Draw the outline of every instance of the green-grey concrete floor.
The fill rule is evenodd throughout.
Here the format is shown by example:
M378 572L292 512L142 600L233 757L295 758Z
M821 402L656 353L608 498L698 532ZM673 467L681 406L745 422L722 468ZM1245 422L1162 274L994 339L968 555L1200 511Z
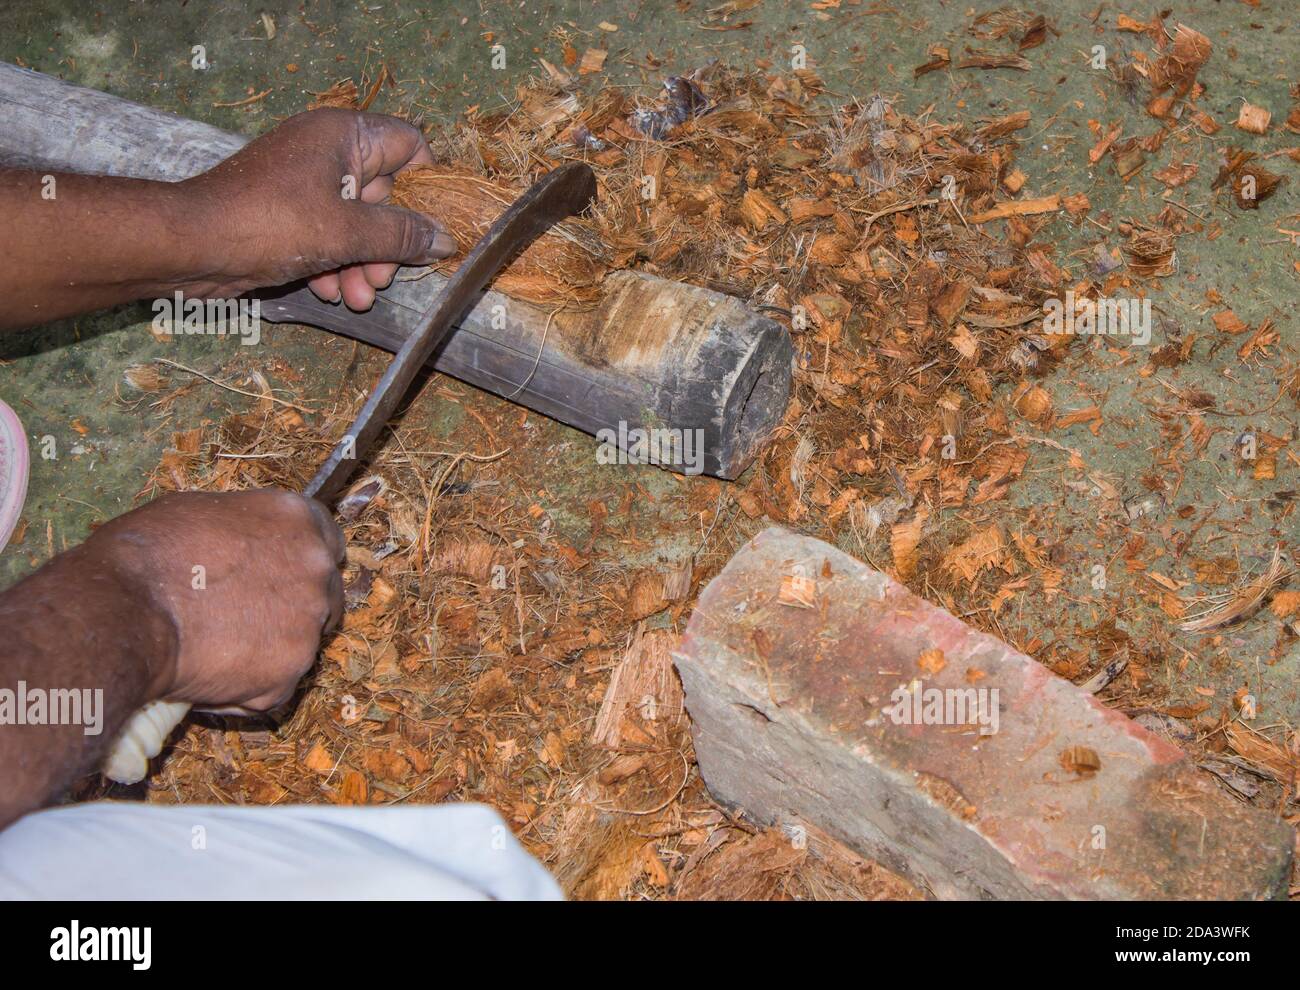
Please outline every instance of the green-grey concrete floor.
M1276 397L1282 368L1295 361L1296 244L1277 228L1298 229L1296 165L1283 156L1266 163L1293 180L1256 212L1242 212L1209 190L1221 149L1231 143L1264 153L1300 143L1282 128L1300 48L1291 0L1176 2L1169 23L1184 22L1209 36L1215 47L1201 103L1225 128L1211 139L1185 127L1125 186L1108 162L1088 167L1089 120L1124 123L1125 136L1152 134L1157 124L1105 74L1088 66L1094 44L1104 45L1110 60L1150 44L1140 36L1115 31L1116 9L1097 0L1058 0L1039 6L1061 34L1029 52L1031 71L942 71L912 79L930 43L983 46L967 33L972 11L966 2L846 1L819 11L808 3L616 2L275 2L252 5L31 1L6 11L0 58L237 131L260 133L339 79L389 64L400 84L381 93L374 110L412 110L438 125L468 106L500 104L545 58L559 64L564 43L609 50L603 79L653 94L663 76L719 59L741 68L786 63L797 41L828 86L827 107L881 91L913 115L932 105L939 121L975 120L1029 108L1033 117L1017 159L1034 191L1085 191L1093 203L1092 222L1062 231L1057 260L1122 243L1114 223L1129 217L1154 218L1166 189L1149 174L1174 158L1200 162L1200 175L1171 198L1224 233L1212 242L1199 233L1179 239L1177 274L1153 287L1158 316L1153 347L1197 334L1191 362L1146 380L1105 348L1076 356L1044 383L1061 410L1101 404L1106 424L1097 438L1081 425L1054 437L1079 451L1094 472L1125 496L1138 494L1166 445L1149 407L1171 397L1157 380L1212 392L1223 415L1204 458L1190 463L1173 506L1132 523L1131 534L1163 539L1212 513L1197 537L1197 552L1259 564L1279 540L1295 551L1298 525L1273 496L1298 489L1296 461L1280 456L1276 481L1255 481L1233 468L1233 438L1249 429L1296 438L1296 403ZM12 336L0 346L0 393L24 418L35 456L24 538L0 555L0 585L9 583L84 536L91 524L129 508L174 430L222 416L231 394L196 388L165 422L118 396L124 367L162 355L232 381L251 368L296 368L309 400L364 386L384 358L322 333L295 327L267 327L263 345L249 349L219 338L181 338L161 345L148 334L145 308L130 307ZM1018 598L1005 621L1050 643L1058 638L1084 650L1099 618L1113 617L1139 641L1160 643L1160 676L1179 681L1172 694L1190 702L1212 689L1219 703L1244 682L1260 697L1262 721L1300 723L1300 651L1277 622L1263 617L1227 631L1212 653L1187 650L1149 598L1138 594L1140 575L1115 574L1105 596L1090 588L1091 563L1112 563L1124 546L1088 543L1091 519L1118 509L1091 485L1070 487L1061 461L1043 453L1013 490L1007 509L1023 518L1037 506L1060 505L1079 519L1063 596L1052 603ZM545 421L539 439L557 452L538 485L573 496L574 512L556 516L562 526L583 527L583 491L600 484L591 440ZM1282 338L1267 361L1238 362L1235 339L1217 340L1205 292L1212 288L1251 326L1271 317ZM1265 138L1232 129L1242 98L1271 109L1275 125ZM436 426L453 425L462 408L427 390L414 412ZM659 472L645 468L639 480L654 492L673 488ZM192 45L205 45L209 69L191 69ZM506 45L506 68L492 69L490 44ZM271 92L246 108L219 107L265 90ZM1186 567L1170 560L1167 577L1186 580ZM54 438L55 459L40 457L46 437ZM268 40L262 10L274 17L275 37ZM1189 520L1173 509L1193 506Z

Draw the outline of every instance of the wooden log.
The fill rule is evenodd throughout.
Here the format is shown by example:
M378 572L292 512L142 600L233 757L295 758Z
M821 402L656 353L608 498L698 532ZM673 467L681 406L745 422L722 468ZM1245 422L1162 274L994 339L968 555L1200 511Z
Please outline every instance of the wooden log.
M784 414L790 391L792 345L784 328L727 295L626 270L607 277L600 303L588 311L558 313L490 291L461 323L432 362L435 368L605 440L633 454L655 451L646 430L657 429L662 440L689 435L700 447L661 447L672 469L734 479L752 461ZM0 62L0 166L179 181L205 170L239 149L249 138ZM397 349L430 308L446 279L423 269L403 268L369 312L359 314L316 299L302 284L260 293L264 319L309 324L392 351Z

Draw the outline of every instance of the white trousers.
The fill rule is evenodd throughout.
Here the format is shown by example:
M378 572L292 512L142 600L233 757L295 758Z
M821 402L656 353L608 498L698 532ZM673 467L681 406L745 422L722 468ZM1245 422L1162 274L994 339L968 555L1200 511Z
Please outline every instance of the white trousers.
M28 815L0 833L0 898L93 900L188 899L562 899L561 891L545 869L522 848L499 815L487 806L470 804L388 807L281 806L271 807L201 806L98 802L50 809Z

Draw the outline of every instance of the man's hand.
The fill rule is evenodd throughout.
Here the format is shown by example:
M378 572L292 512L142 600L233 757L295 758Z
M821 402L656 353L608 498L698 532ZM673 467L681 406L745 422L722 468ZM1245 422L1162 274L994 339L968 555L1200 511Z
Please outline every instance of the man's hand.
M178 183L0 168L0 300L0 329L31 325L140 298L168 297L178 290L191 297L224 298L306 277L317 296L363 311L373 304L376 288L389 284L399 264L427 264L455 253L455 241L427 216L385 204L397 173L409 164L431 162L431 155L418 129L396 118L336 109L320 109L294 116L205 173Z
M105 524L86 543L102 549L123 573L149 586L155 599L176 630L176 650L163 669L156 672L150 698L183 701L205 709L265 711L287 700L316 657L322 635L336 625L342 614L343 592L339 567L345 551L343 535L320 502L289 492L270 489L226 494L190 493L166 496Z
M0 828L19 815L52 801L79 776L97 768L130 715L151 700L173 700L225 711L267 710L288 698L317 653L321 637L341 616L343 537L320 503L285 491L263 490L228 494L190 493L166 496L103 525L83 544L58 556L0 596L0 684L11 689L20 683L49 697L78 695L93 720L0 725Z
M431 164L432 155L417 128L393 117L335 109L317 109L290 118L208 172L183 183L203 199L220 225L219 238L230 254L222 259L222 272L230 281L226 294L310 276L312 290L325 301L342 301L356 311L372 306L376 289L389 285L399 264L428 264L456 252L455 241L425 215L386 205L397 173L410 164Z

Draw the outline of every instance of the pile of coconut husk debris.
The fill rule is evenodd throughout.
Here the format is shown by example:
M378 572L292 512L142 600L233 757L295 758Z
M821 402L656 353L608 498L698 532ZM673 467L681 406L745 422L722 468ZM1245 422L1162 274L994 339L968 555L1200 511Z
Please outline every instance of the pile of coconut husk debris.
M740 73L721 65L669 79L658 99L635 99L619 88L578 88L577 54L498 112L475 113L431 141L437 164L402 177L395 200L442 218L464 249L536 175L569 159L591 162L601 183L596 212L546 235L496 283L519 299L565 306L590 305L608 271L629 267L732 294L787 324L797 345L796 389L783 425L741 484L683 478L674 511L699 522L695 553L668 567L626 567L626 551L653 546L653 533L629 526L622 510L651 497L632 475L590 498L590 538L572 546L557 533L535 479L527 415L498 403L485 413L469 387L436 379L426 386L470 414L451 437L399 426L341 507L348 539L347 615L288 721L273 730L238 733L193 723L151 785L152 800L377 803L477 800L492 803L575 897L907 897L915 891L812 831L759 830L712 803L699 780L670 652L700 588L766 519L834 540L963 617L1011 640L997 613L1018 594L1060 595L1064 566L1027 526L1010 533L983 510L1004 499L1039 451L1086 479L1079 455L1042 432L1063 423L1101 424L1096 408L1059 412L1036 378L1067 357L1078 336L1043 333L1043 301L1060 296L1145 295L1145 280L1169 275L1192 218L1168 205L1156 217L1124 219L1125 252L1067 259L1057 252L1056 224L1090 224L1090 202L1078 189L1031 189L1015 161L1028 110L965 126L906 116L879 94L827 112L816 73ZM356 403L305 411L292 368L262 368L286 393L253 379L254 408L209 429L181 432L148 491L301 485L349 423ZM1161 27L1159 53L1143 64L1156 113L1190 105L1209 42ZM379 84L336 86L320 103L352 106ZM1109 655L1140 666L1139 650L1116 631ZM196 383L168 378L148 386L165 398ZM1041 44L1047 28L1031 19L1013 33ZM1123 143L1101 128L1096 161Z
M541 169L573 157L591 161L601 181L597 214L545 237L502 277L502 290L536 302L590 299L604 271L629 267L727 292L788 323L799 347L799 389L783 428L739 499L745 514L798 523L812 512L833 528L843 519L868 536L906 516L919 527L913 507L928 502L940 508L997 498L1023 469L1027 458L1006 418L971 414L971 403L986 403L1000 382L1047 369L1072 339L1039 334L1043 299L1068 285L1084 296L1102 288L1085 274L1079 283L1053 259L1053 243L1037 236L1058 212L1079 223L1090 208L1086 197L1061 190L1032 197L1014 163L1016 133L1030 124L1024 111L970 129L905 118L879 96L828 117L816 109L817 77L807 70L785 78L737 74L717 65L706 72L670 79L658 105L638 106L616 89L582 102L560 82L523 89L510 111L477 117L435 142L435 153L447 162L403 176L394 193L401 204L450 218L454 234L467 247ZM1050 417L1040 390L1027 392L1021 407L1032 421ZM1153 238L1169 255L1172 232L1134 229L1135 253ZM917 566L904 539L893 554L901 576L910 577ZM944 445L974 454L964 461L940 458Z
M531 426L502 403L490 419L473 408L474 390L452 381L430 385L442 399L465 404L469 428L444 437L400 426L337 506L348 544L344 620L281 722L192 717L148 784L148 800L271 805L289 802L384 804L470 800L492 804L575 898L914 898L910 886L811 828L761 830L712 804L698 777L671 650L705 570L692 567L624 569L617 547L647 544L618 519L631 501L651 498L634 480L622 489L621 506L592 499L590 540L570 545L555 532L535 481L547 452L529 449ZM251 374L237 383L166 364L132 368L123 397L162 410L198 389L224 386L258 397L249 410L173 435L171 446L143 495L175 490L227 491L266 486L301 488L357 408L316 409L289 398L301 379L291 367L279 362ZM722 483L700 478L687 494L693 512L718 522ZM702 544L695 560L724 562L742 533L726 538L720 526L715 545Z

